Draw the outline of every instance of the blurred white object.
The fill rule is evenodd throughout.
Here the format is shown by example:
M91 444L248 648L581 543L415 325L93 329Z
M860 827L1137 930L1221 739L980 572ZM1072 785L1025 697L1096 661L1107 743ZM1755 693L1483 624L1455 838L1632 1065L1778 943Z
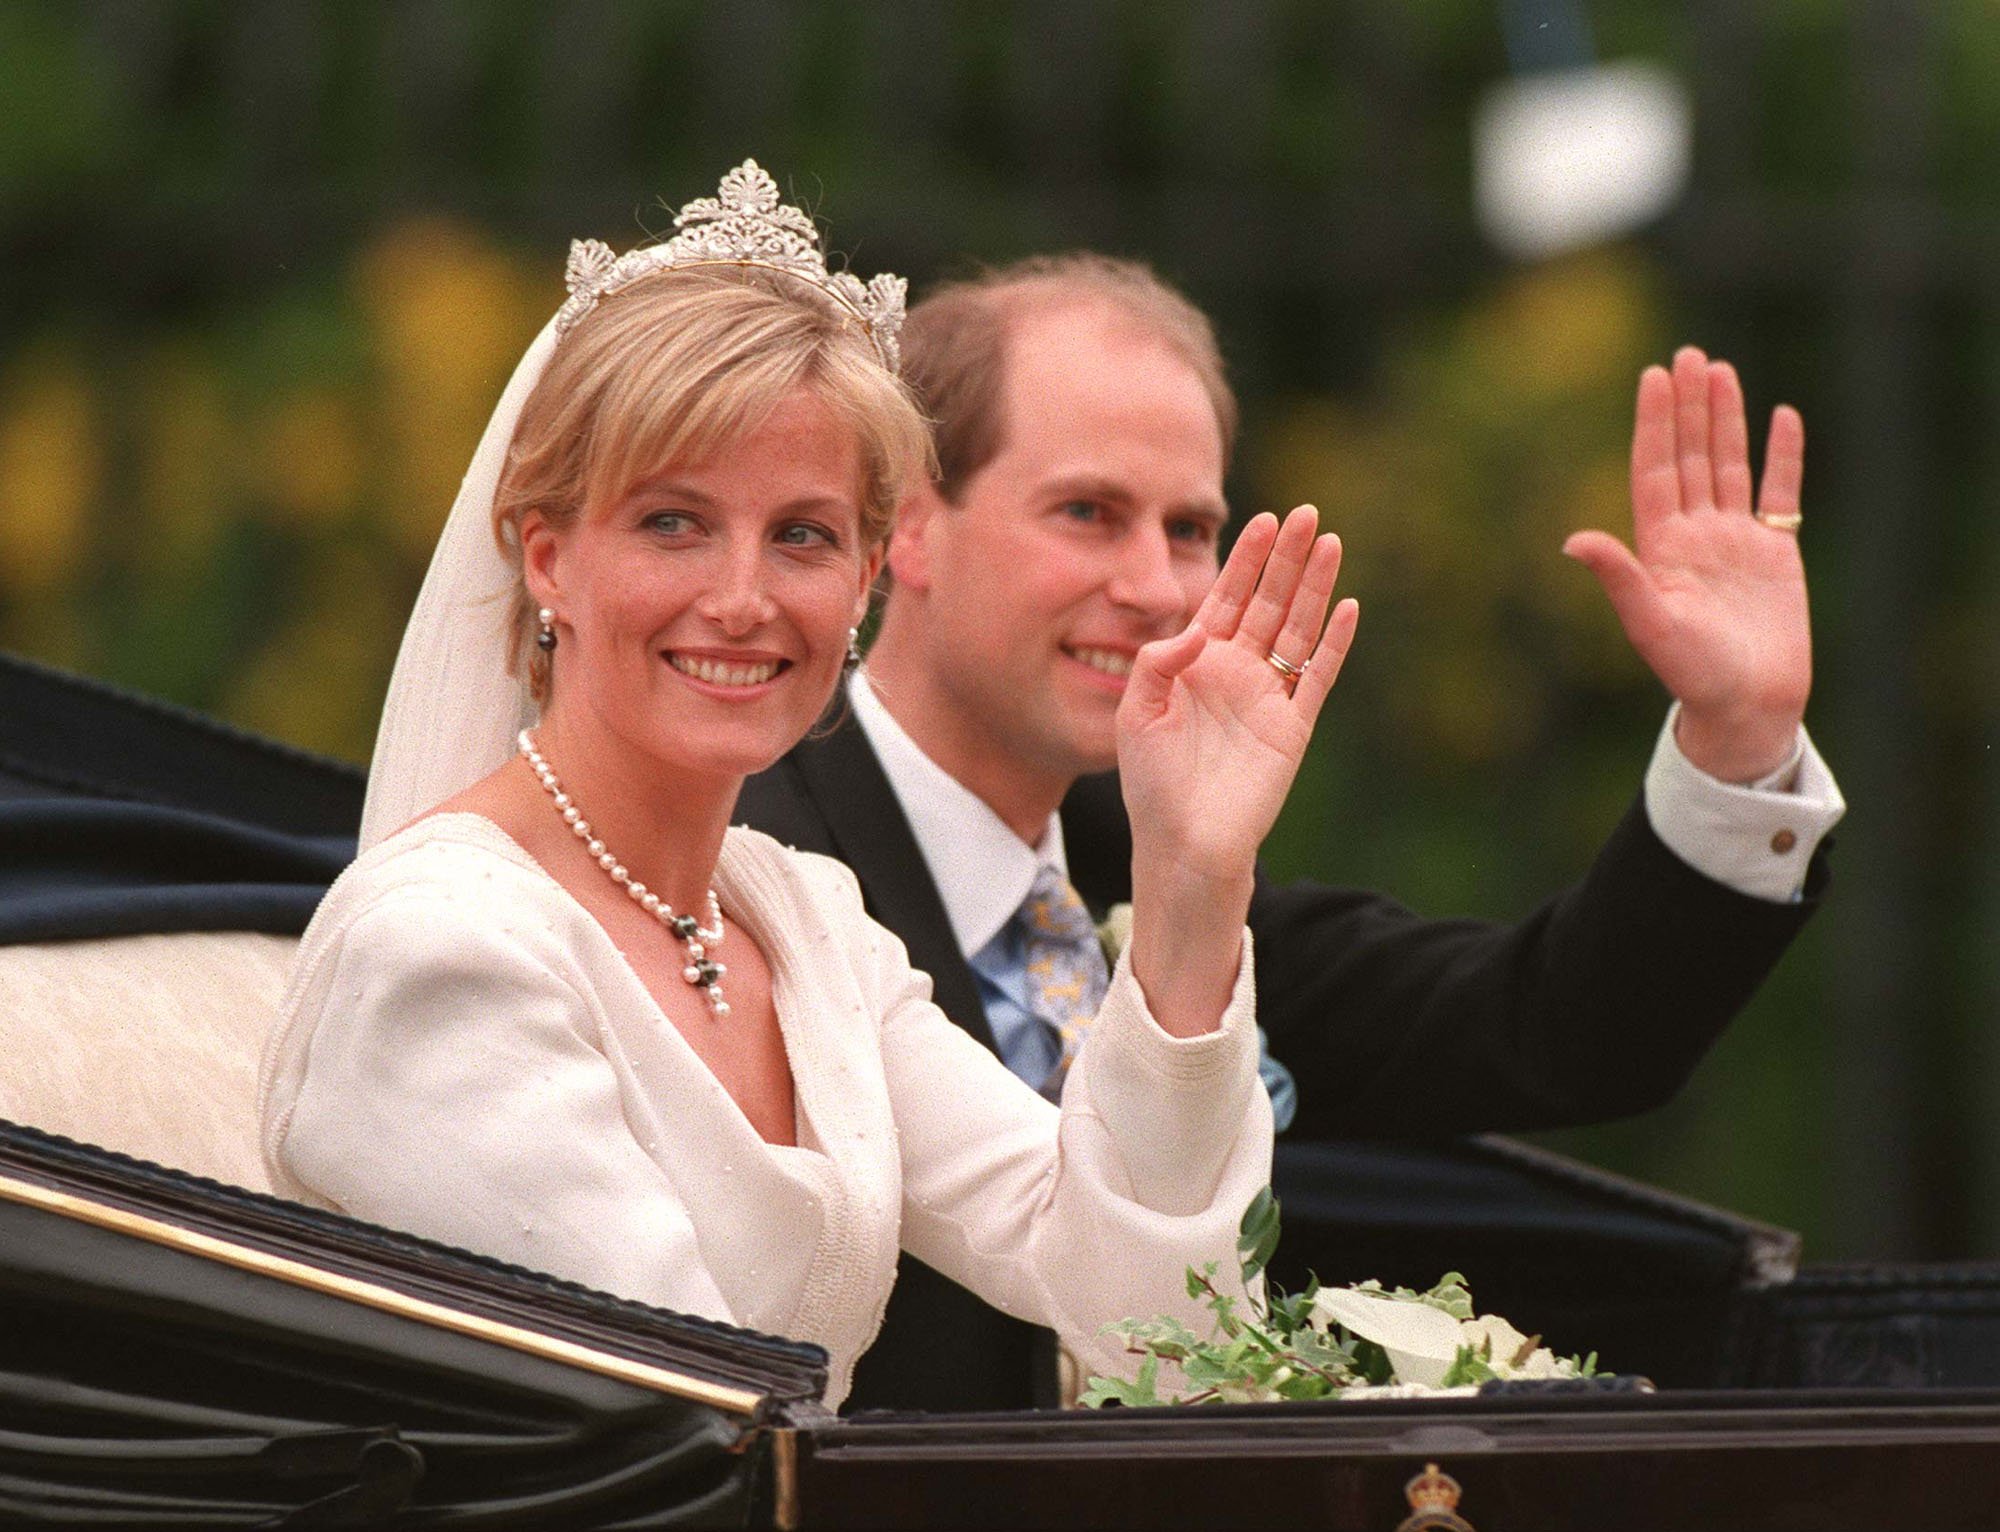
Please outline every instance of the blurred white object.
M1639 227L1669 208L1687 185L1692 155L1692 114L1686 91L1671 73L1653 64L1631 62L1513 77L1490 89L1473 115L1475 201L1481 228L1498 247L1516 257L1535 258L1614 238Z

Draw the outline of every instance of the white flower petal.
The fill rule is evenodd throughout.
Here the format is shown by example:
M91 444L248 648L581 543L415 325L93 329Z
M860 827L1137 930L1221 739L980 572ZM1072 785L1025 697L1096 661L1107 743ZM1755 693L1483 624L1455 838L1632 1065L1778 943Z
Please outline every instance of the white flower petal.
M1397 1381L1437 1387L1451 1366L1463 1341L1460 1322L1428 1305L1337 1288L1321 1290L1314 1298L1314 1310L1357 1336L1380 1345L1389 1356Z
M1462 1323L1463 1342L1478 1351L1490 1340L1491 1346L1491 1361L1496 1367L1511 1362L1531 1339L1501 1316L1488 1314Z

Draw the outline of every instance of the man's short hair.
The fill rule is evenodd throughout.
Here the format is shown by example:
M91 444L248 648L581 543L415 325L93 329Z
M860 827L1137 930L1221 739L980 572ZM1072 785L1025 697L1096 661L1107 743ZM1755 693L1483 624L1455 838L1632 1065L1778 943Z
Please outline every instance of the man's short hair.
M934 425L938 490L946 500L957 503L969 479L999 451L1003 428L1001 405L1008 327L1015 317L1032 309L1097 303L1111 308L1178 352L1196 373L1215 410L1227 464L1238 426L1238 407L1210 321L1200 309L1143 263L1087 251L1031 257L938 286L910 310L902 334L903 375Z

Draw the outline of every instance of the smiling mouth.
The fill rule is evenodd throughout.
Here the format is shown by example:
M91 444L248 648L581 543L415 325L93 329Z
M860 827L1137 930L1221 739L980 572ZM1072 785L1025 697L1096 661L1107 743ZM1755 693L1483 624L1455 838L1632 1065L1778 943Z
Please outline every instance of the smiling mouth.
M781 659L756 662L730 662L701 657L686 656L675 653L668 655L669 664L678 672L711 685L745 687L760 685L772 679L790 663Z
M1121 679L1128 677L1133 667L1133 655L1124 652L1092 647L1065 647L1064 652L1081 663L1108 676Z

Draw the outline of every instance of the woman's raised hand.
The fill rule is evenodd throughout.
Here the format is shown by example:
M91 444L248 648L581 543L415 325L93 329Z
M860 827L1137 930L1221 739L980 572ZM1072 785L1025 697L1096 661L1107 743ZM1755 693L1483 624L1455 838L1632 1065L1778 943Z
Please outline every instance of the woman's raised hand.
M1318 714L1349 649L1359 611L1353 599L1343 601L1330 623L1326 616L1342 554L1337 535L1316 535L1317 512L1302 506L1283 520L1261 514L1245 526L1227 562L1187 630L1141 649L1117 715L1119 765L1136 837L1160 837L1187 867L1217 876L1246 875L1290 788ZM1294 680L1276 661L1304 672Z
M1354 636L1359 605L1345 598L1327 615L1342 554L1337 535L1317 535L1317 512L1301 506L1283 520L1261 514L1246 525L1221 573L1186 631L1141 649L1117 714L1119 768L1134 835L1133 967L1162 1026L1184 1035L1212 1028L1233 981L1256 852L1275 821Z
M1773 412L1760 492L1753 508L1747 424L1742 391L1733 367L1686 346L1675 355L1672 371L1651 366L1639 380L1631 468L1633 548L1602 531L1578 531L1563 546L1600 580L1632 645L1682 706L1676 737L1692 764L1723 780L1749 782L1781 766L1793 751L1811 683L1811 648L1806 583L1797 540L1804 437L1799 412L1783 405Z

